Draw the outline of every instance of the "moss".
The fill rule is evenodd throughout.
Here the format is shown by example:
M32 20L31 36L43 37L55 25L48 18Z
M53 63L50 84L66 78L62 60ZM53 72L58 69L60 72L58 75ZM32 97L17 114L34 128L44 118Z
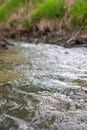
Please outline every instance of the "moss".
M22 22L22 26L25 30L26 29L30 27L29 19L24 19L24 21Z
M72 82L75 83L80 86L82 87L86 87L87 86L87 82L85 80L77 79Z
M63 81L61 82L65 81L65 78L64 77L59 77L58 80Z
M19 20L14 19L14 21L13 19L10 23L11 27L15 27L14 28L18 27L19 23L20 24Z

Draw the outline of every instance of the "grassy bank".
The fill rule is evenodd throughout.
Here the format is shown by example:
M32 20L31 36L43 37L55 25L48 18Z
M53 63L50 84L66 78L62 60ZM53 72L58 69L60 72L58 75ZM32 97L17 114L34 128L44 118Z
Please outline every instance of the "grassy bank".
M47 19L53 19L57 18L65 16L64 15L64 10L65 12L64 5L64 0L55 0L55 3L54 0L48 0L50 1L46 1L41 4L38 5L31 15L32 20L37 22L44 18Z
M85 0L48 0L32 0L9 0L5 1L0 0L0 21L6 23L8 23L7 22L9 18L9 23L13 23L15 21L16 25L15 23L14 26L19 26L19 23L21 24L21 27L23 27L27 28L31 26L33 22L33 25L37 25L41 20L45 19L44 23L45 22L47 22L46 20L50 21L50 20L52 21L51 23L52 25L53 20L55 21L55 19L59 21L59 24L61 24L61 26L66 28L67 27L70 25L70 27L74 27L73 26L76 28L85 27L87 26L87 1ZM15 15L16 13L15 17L12 17L14 12ZM43 24L43 23L44 22L40 23ZM22 22L18 22L20 21ZM18 13L19 12L21 13ZM45 24L46 26L46 23Z
M6 21L14 10L15 12L16 10L19 6L20 3L23 3L23 0L10 0L12 1L6 0L8 1L4 1L3 4L1 0L0 11L0 21Z
M73 21L78 25L79 24L81 26L87 26L87 1L85 0L76 0L74 4L71 8L71 10L70 14L72 18Z

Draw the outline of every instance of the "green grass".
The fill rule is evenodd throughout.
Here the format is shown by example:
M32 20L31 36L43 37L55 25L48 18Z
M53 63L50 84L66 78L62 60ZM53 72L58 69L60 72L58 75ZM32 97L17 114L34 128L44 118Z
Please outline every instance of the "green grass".
M72 6L71 11L71 16L73 17L73 21L77 24L80 26L84 25L82 26L87 26L87 0L76 0L74 5ZM75 22L75 21L76 21L77 22Z
M44 0L34 0L33 4L34 4L35 7L39 6L37 5L40 4L46 1Z
M9 0L11 1L8 0L7 1L0 5L0 21L5 21L14 10L16 10L19 5L19 4L24 2L24 0Z
M34 21L38 21L42 19L43 18L51 19L64 16L64 9L65 11L64 6L64 0L54 0L56 1L52 0L46 0L46 1L38 5L36 9L35 9L31 15L32 20Z
M0 0L0 21L6 21L9 16L10 16L12 12L17 10L20 4L24 4L27 9L29 8L29 0ZM34 2L35 8L39 2L40 3L41 3L45 0L34 0Z
M47 19L52 19L59 18L63 17L67 10L65 7L64 2L66 0L33 0L32 3L33 1L33 6L34 10L31 12L28 13L32 13L31 14L31 15L26 14L26 19L23 19L24 23L24 27L25 26L27 27L30 20L29 20L28 16L31 16L31 20L34 22L37 22L44 18ZM73 24L79 27L83 26L87 26L87 0L75 0L75 4L70 8L70 12L69 16L71 19L70 23L71 22L72 24L70 25L74 25ZM0 21L7 21L7 20L12 13L12 12L17 11L18 8L20 4L26 5L25 6L27 11L27 13L29 9L29 0L0 0Z

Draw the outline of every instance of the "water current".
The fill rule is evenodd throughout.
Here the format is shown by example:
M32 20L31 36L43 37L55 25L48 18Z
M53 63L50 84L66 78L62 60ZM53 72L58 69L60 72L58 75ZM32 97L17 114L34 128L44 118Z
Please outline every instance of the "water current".
M87 48L64 48L56 45L42 44L42 43L37 45L33 44L26 43L20 42L22 43L15 43L15 47L8 50L4 52L0 53L0 130L87 130Z

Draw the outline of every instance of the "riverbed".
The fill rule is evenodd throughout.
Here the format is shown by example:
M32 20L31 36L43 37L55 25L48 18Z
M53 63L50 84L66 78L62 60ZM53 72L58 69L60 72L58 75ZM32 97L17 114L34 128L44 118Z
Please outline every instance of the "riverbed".
M37 44L22 43L24 42L18 43L15 42L15 47L5 51L0 54L0 130L86 130L87 128L87 48L65 48L55 45L43 44L43 43L36 45Z

